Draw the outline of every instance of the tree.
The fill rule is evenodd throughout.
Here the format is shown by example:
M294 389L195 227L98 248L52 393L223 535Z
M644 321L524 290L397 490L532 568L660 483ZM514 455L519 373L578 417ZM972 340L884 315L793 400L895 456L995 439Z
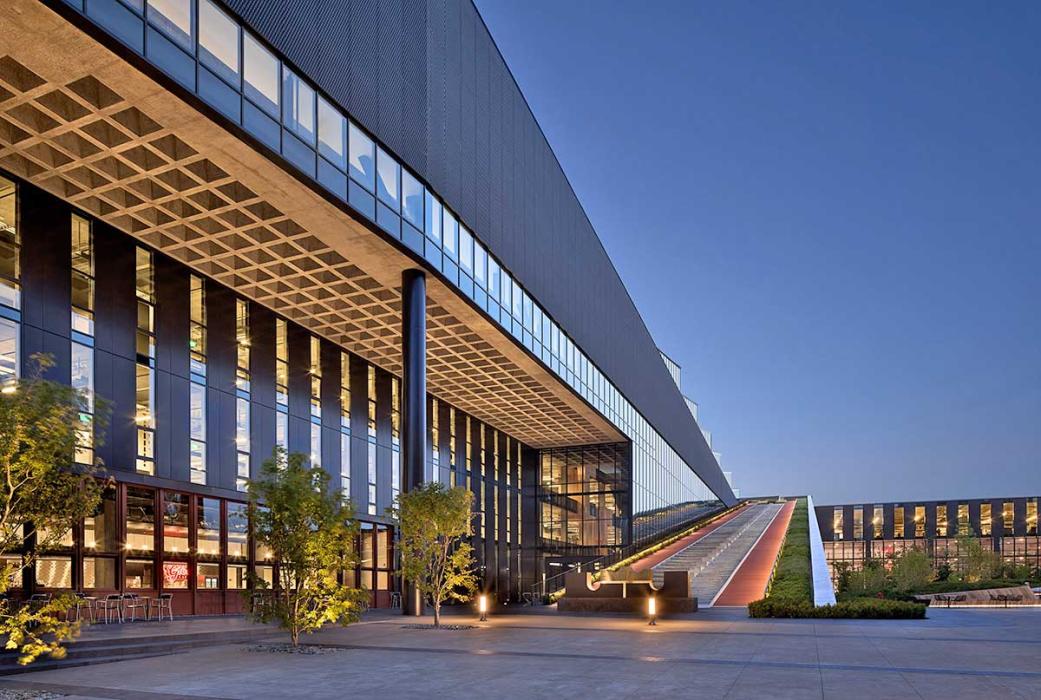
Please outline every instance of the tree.
M848 586L845 591L854 596L874 596L883 592L886 585L886 572L880 561L873 559L864 560L861 570L850 573L848 580Z
M890 575L895 591L904 593L919 590L933 580L934 572L929 557L922 551L918 549L911 549L903 552L893 558Z
M1000 574L1002 563L1001 555L990 549L985 549L980 539L970 532L958 535L958 557L957 564L958 572L963 581L974 582L992 579Z
M339 582L341 572L353 568L357 563L356 540L358 528L352 517L352 509L339 490L329 490L329 476L318 466L308 467L306 455L294 453L287 456L282 447L276 447L271 458L262 465L260 479L248 481L247 492L253 514L255 539L270 549L278 567L278 587L272 594L270 603L256 608L252 616L260 622L275 621L289 633L294 647L298 646L301 633L313 633L327 624L347 625L357 619L368 593L349 587ZM253 575L253 587L261 587L265 584Z
M428 482L400 495L396 508L391 511L399 523L400 574L417 588L422 596L431 600L434 610L434 626L440 628L440 609L444 600L453 599L463 602L469 600L477 585L472 547L465 541L471 534L473 493L462 487L448 489L440 482Z
M0 555L9 555L0 572L0 592L5 595L12 579L18 579L22 570L34 563L36 552L56 546L76 523L95 512L106 484L101 478L101 462L73 467L76 449L92 437L97 448L107 420L107 405L86 392L42 377L54 363L50 355L33 355L30 375L0 391L0 522ZM44 654L57 658L65 657L64 643L77 635L79 624L60 619L75 602L71 595L61 595L45 605L16 607L4 598L0 600L0 637L6 637L6 649L20 651L19 664L27 664ZM26 546L35 538L35 548Z

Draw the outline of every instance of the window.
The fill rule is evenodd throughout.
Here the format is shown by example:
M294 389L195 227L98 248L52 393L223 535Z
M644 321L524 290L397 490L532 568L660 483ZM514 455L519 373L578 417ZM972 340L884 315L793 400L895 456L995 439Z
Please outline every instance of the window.
M187 51L192 51L193 32L192 25L192 0L148 0L147 15L149 23L156 27Z
M16 310L20 308L20 240L17 228L17 188L15 183L0 176L0 305Z
M36 572L35 579L37 587L52 589L72 588L72 557L62 557L46 556L37 558L35 566Z
M243 43L244 77L243 94L258 107L267 112L273 117L277 118L279 114L279 60L249 34L245 33Z
M154 541L155 507L153 491L136 487L127 487L126 539L126 549L130 551L152 552L155 547Z
M286 321L277 318L275 323L276 329L276 375L275 379L276 389L276 443L284 450L288 450L288 359L287 326Z
M168 553L185 554L189 553L189 498L188 494L164 492L163 497L163 529L164 551Z
M967 535L972 534L970 524L968 505L967 503L961 503L957 505L958 531L958 535Z
M833 540L837 541L844 539L844 516L842 507L835 507L833 510Z
M85 556L83 560L83 588L89 589L112 590L116 588L116 558L108 558Z
M14 383L17 379L19 374L19 357L18 353L19 341L19 324L9 319L0 317L0 384L1 390L14 391Z
M1003 535L1014 535L1014 529L1015 518L1014 511L1014 502L1006 501L1003 505L1002 520L1003 518Z
M341 419L340 424L341 428L340 441L340 471L341 481L340 486L345 496L350 497L351 446L350 431L351 414L350 367L350 354L341 351L341 378L340 397Z
M474 246L474 280L483 288L486 283L486 266L488 257L487 253L483 247L475 241Z
M367 435L367 469L368 497L367 512L371 515L376 514L377 479L376 458L377 423L377 406L375 368L369 364L367 371L368 426Z
M84 398L80 403L76 433L76 444L74 458L77 464L94 465L94 352L92 347L73 341L71 345L71 385L82 393Z
M990 503L982 503L980 507L980 536L986 537L992 535L992 507Z
M473 238L469 231L460 225L459 230L459 258L460 268L466 272L472 274L473 270Z
M1038 535L1038 498L1029 498L1026 503L1026 515L1025 522L1027 535Z
M251 425L250 394L251 388L249 306L246 301L237 298L236 303L236 437L236 490L246 491L246 483L250 476Z
M450 259L454 260L457 258L458 242L458 223L456 218L446 210L443 213L443 225L442 244L444 252Z
M426 195L425 220L426 224L425 228L425 232L428 237L438 248L441 244L442 214L442 203L428 191Z
M321 417L322 413L321 400L321 346L318 338L311 335L309 344L310 404L310 458L311 464L317 466L321 461Z
M129 589L149 589L154 588L155 584L154 577L154 564L152 560L145 560L129 559L126 561L125 582L125 587Z
M193 382L190 384L189 397L190 456L190 482L198 484L206 484L206 391L205 386Z
M241 33L239 26L210 0L199 0L198 8L199 16L199 61L220 77L237 87L239 82L239 46Z
M392 157L381 149L377 148L377 193L379 200L389 206L396 214L399 210L399 186L400 166Z
M349 135L349 175L357 182L371 192L375 191L375 147L373 141L353 123L349 123L348 129Z
M229 559L245 561L248 557L248 507L246 503L227 502L227 555Z
M207 364L206 351L207 344L205 279L191 274L189 307L190 311L189 344L191 385L190 390L189 421L190 431L190 479L192 483L206 484L206 395L205 380Z
M904 516L904 508L901 506L894 506L894 538L901 539L905 537Z
M318 131L318 150L321 155L342 170L346 170L347 162L346 133L347 122L343 115L319 95L317 99Z
M290 131L310 145L315 145L315 99L316 95L314 89L283 65L283 122Z
M220 503L219 499L198 497L196 510L197 516L197 542L196 551L199 556L212 557L220 557L220 546L221 534Z
M402 186L402 214L405 220L421 231L424 227L424 197L425 191L421 183L406 170L402 170L401 178Z
M948 537L948 527L947 504L938 504L936 507L936 537Z
M401 475L400 460L401 451L400 438L400 385L397 377L391 377L391 426L392 460L391 479L392 500L396 502L400 489L400 479ZM435 466L438 462L439 450L439 443L437 435L437 403L435 398L434 402L433 423L434 433L432 455Z
M84 519L84 548L91 552L116 554L119 546L117 535L117 496L115 488L108 488L103 491L101 499L93 515Z
M489 296L496 301L499 297L499 291L501 283L500 278L500 269L499 265L493 258L488 257L488 273L487 288Z
M862 540L864 537L864 519L866 508L855 507L853 514L853 540Z
M914 518L915 538L921 538L925 537L926 522L925 513L925 505L915 505Z
M94 337L94 258L91 225L89 221L74 214L71 218L71 264L72 276L71 285L72 295L71 300L72 312L71 327L73 331L85 336Z
M136 403L135 420L137 428L137 449L136 470L140 473L154 475L155 390L154 377L155 347L154 318L154 271L152 254L139 246L136 250L136 286L137 308L136 353Z

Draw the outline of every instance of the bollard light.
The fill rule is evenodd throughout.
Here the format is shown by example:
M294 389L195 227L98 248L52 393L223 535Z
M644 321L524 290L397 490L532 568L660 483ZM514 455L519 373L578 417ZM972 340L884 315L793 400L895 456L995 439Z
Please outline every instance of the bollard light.
M656 624L657 609L656 602L656 598L652 596L648 598L648 613L650 618L649 625L654 627Z
M479 595L479 603L480 621L487 621L487 607L488 603L486 594Z

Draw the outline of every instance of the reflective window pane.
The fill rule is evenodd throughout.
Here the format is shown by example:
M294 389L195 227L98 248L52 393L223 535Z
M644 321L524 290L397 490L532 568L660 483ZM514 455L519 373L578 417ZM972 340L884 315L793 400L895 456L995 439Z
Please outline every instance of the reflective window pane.
M347 158L346 137L347 120L339 111L325 100L318 96L318 145L320 154L341 169L346 169Z
M283 122L287 128L306 142L313 145L315 140L315 91L298 76L283 66Z
M402 214L406 221L422 231L425 225L423 208L425 190L420 182L406 170L402 170Z
M464 270L472 274L473 262L473 238L469 231L460 225L459 230L459 257L460 267Z
M239 53L240 27L210 0L199 0L199 60L221 77L235 85L238 85L239 67Z
M374 142L352 123L349 123L349 173L352 178L371 192L375 190L375 149Z
M247 33L243 40L244 74L245 82L243 87L244 93L252 102L275 118L279 116L279 60L269 52L255 39Z
M377 194L380 200L389 206L394 212L399 212L399 180L400 166L392 157L381 149L377 148Z
M442 207L441 202L428 191L426 193L426 204L425 213L426 225L425 230L427 237L434 241L436 245L441 246L442 214Z
M443 248L445 252L451 259L455 260L457 255L458 243L458 223L456 219L452 214L445 210L443 214Z
M192 51L192 0L149 0L147 10L147 16L150 23L188 51Z

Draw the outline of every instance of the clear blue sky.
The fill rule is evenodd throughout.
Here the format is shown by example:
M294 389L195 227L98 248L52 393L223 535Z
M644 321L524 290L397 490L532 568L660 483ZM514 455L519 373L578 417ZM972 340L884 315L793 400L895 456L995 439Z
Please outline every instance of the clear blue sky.
M658 344L682 365L685 389L701 406L701 418L744 494L810 492L818 502L1041 495L1041 2L943 2L607 2L592 0L477 0L477 4Z

